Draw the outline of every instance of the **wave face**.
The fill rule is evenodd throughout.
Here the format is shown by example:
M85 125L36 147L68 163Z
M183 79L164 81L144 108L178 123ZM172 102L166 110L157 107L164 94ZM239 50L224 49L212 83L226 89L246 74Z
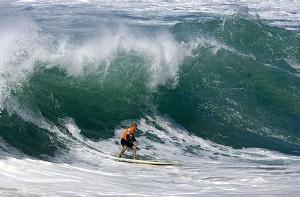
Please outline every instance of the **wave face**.
M201 23L185 23L175 25L172 30L178 39L185 41L190 39L204 41L204 46L199 46L194 49L193 56L186 58L180 68L178 75L178 85L173 89L162 87L159 97L159 108L161 113L166 113L184 126L198 135L208 138L222 144L239 147L261 147L273 149L292 154L299 154L299 105L299 72L298 68L300 53L300 34L275 27L271 27L255 20L248 20L234 16L221 21L212 21Z
M235 15L222 20L212 20L204 22L188 22L176 24L167 31L158 30L143 37L139 34L125 27L116 26L117 34L107 29L100 37L90 40L83 40L80 45L64 41L50 41L38 33L27 29L24 39L15 32L7 41L13 56L8 58L4 63L9 69L3 69L3 84L1 126L1 135L6 140L29 154L36 155L43 153L52 154L60 144L50 132L45 127L43 122L60 128L59 119L66 117L72 117L81 129L84 136L98 140L112 137L114 127L122 121L128 119L136 119L149 115L167 115L192 133L219 143L237 148L246 147L260 147L298 155L300 146L299 102L300 90L299 77L300 37L297 32L269 26L256 19L245 18ZM36 26L29 21L23 21L17 28L26 28L23 23ZM11 44L23 44L22 48L11 49ZM15 29L3 33L4 38ZM35 143L40 140L44 143Z

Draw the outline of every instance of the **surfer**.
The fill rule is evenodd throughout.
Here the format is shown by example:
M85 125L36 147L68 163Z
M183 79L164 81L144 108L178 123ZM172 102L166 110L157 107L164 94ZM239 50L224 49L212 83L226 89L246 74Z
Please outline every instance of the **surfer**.
M124 152L126 151L128 147L133 149L133 159L136 159L136 151L138 143L134 136L137 129L137 124L134 122L132 122L131 127L126 129L123 133L121 141L122 148L123 147L119 155L119 157L123 157Z

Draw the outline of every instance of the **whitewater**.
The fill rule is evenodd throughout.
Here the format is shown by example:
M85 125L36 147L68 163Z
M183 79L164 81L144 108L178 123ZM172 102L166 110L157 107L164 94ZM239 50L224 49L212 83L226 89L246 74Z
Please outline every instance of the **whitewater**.
M226 196L300 196L300 168L300 3L296 0L285 1L249 0L224 1L148 0L143 1L129 0L84 0L68 1L2 0L0 7L0 196ZM138 126L136 137L139 143L138 159L169 161L180 164L172 166L158 166L134 164L115 161L113 157L121 151L120 140L123 132L134 120ZM125 157L130 159L132 152L128 151Z

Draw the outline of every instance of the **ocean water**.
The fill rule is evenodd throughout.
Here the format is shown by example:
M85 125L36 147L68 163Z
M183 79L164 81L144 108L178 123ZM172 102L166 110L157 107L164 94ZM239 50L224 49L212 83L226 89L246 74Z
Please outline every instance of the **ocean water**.
M33 0L13 1L0 1L0 196L210 196L300 196L300 170L300 3L296 0L287 1L271 0L201 1L173 0L117 0L37 1ZM138 123L137 139L139 143L138 158L171 161L181 164L176 166L162 166L138 165L114 161L111 155L117 155L121 149L119 141L123 131L133 120ZM130 158L132 153L128 151L125 157Z

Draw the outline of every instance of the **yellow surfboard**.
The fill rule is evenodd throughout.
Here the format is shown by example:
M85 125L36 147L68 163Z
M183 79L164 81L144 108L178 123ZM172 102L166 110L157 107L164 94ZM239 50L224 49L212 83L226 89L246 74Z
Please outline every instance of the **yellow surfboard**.
M151 160L146 160L130 159L115 157L114 159L115 161L131 163L137 164L154 165L162 165L166 166L179 165L178 163L165 161Z

